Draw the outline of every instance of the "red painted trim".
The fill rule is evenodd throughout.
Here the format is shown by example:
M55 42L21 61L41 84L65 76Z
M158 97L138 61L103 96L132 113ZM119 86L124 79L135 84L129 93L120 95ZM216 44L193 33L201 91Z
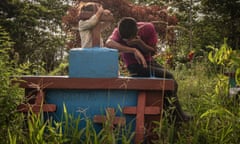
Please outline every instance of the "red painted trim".
M136 119L136 126L135 133L136 131L135 139L135 143L137 143L137 144L142 142L144 139L144 129L145 131L144 124L144 113L146 98L146 93L144 92L140 92L138 96L137 110Z
M173 90L174 88L174 81L170 79L150 78L71 78L63 76L61 77L57 77L35 76L23 76L25 77L20 77L21 81L16 81L13 83L19 83L21 88L33 88L29 85L33 83L35 84L44 85L45 85L44 88L47 89L86 89L91 90L102 89L129 90Z
M29 112L27 111L31 110L36 113L40 112L40 110L44 112L55 112L56 110L56 105L52 104L37 105L33 104L34 105L26 104L20 104L17 108L18 111L21 112Z

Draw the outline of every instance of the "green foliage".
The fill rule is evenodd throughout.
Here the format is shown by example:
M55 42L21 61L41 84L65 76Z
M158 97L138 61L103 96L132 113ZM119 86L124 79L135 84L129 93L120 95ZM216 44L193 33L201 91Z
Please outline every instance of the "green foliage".
M9 130L8 132L9 142L9 144L17 144L17 137L16 136L11 134Z
M224 68L225 67L229 68L232 64L232 62L230 58L230 57L232 54L232 50L227 44L227 39L224 39L224 44L219 48L215 48L212 46L208 46L212 51L209 52L208 59L209 57L210 62L214 63L212 64L220 65Z
M61 30L61 17L65 14L67 7L67 1L51 0L52 1L40 0L33 1L27 0L16 0L12 1L6 0L1 0L0 9L1 12L0 17L0 25L2 25L10 35L11 39L15 42L13 46L12 51L18 52L19 62L20 64L29 62L29 61L35 65L41 66L48 72L54 69L60 62L63 58L64 46L65 40L63 32ZM44 71L40 70L36 74L39 74ZM31 73L36 73L35 71Z
M191 69L181 69L185 75L177 72L177 79L179 79L179 86L180 84L179 94L183 102L187 103L187 107L195 114L195 120L189 124L183 125L179 131L178 139L178 143L238 143L239 139L237 135L239 132L239 117L240 103L238 99L239 95L235 97L229 97L228 92L228 77L222 75L223 70L217 72L217 76L215 70L212 71L211 78L207 75L208 70L204 69L207 66L201 65L204 63L193 63ZM235 52L227 45L225 40L225 43L219 49L211 47L214 50L209 53L209 60L216 66L223 66L219 69L230 70L239 66L239 61L237 62L235 61L236 57Z
M52 71L47 75L67 75L68 73L67 69L68 67L68 63L66 62L61 62L63 63L59 63L61 64Z
M239 50L232 50L232 49L227 43L227 39L224 39L224 43L222 44L220 48L216 48L212 46L207 46L213 51L210 51L208 57L210 61L211 62L217 66L220 66L221 73L228 72L236 72L235 79L238 84L240 84L240 76L239 78L240 72L240 59Z
M239 67L236 71L235 79L237 84L240 85L240 69Z
M194 61L190 68L186 66L182 66L181 69L176 69L174 72L179 85L179 89L178 94L184 110L189 111L194 115L194 120L189 123L184 123L172 132L172 126L163 122L162 129L158 131L165 136L165 141L162 139L155 143L174 143L178 144L187 143L197 144L202 143L238 143L240 137L238 136L239 130L239 117L240 103L238 99L228 97L228 78L220 74L216 75L214 70L211 75L208 74L208 70L206 66L209 62L206 63ZM172 133L176 133L175 137L171 137ZM167 141L166 138L170 138Z
M191 66L183 65L181 67L177 67L173 72L179 85L179 89L178 94L184 110L189 111L194 115L194 120L188 123L183 123L177 127L173 125L169 124L167 120L163 118L162 120L154 123L160 125L153 131L156 132L161 139L153 141L153 143L161 144L172 143L180 144L187 143L197 144L202 143L238 143L240 139L239 135L240 129L239 116L240 106L240 102L234 99L228 97L228 84L227 86L228 79L222 75L218 74L217 76L215 71L209 71L207 65L209 65L209 61L194 61ZM128 127L120 128L122 127L117 127L112 131L110 131L111 127L110 123L108 121L103 124L103 128L98 132L92 127L94 125L90 119L82 117L76 117L68 113L67 109L64 105L64 111L62 121L58 122L50 119L46 121L42 119L41 114L35 117L32 112L27 118L29 129L8 130L7 135L9 139L9 142L13 143L16 141L24 144L33 143L69 143L114 143L121 142L125 144L130 144L134 137L134 133L131 133ZM85 128L78 129L80 121L86 123ZM165 113L170 115L172 113Z
M24 92L17 87L17 86L12 84L12 80L13 80L12 76L20 74L19 73L19 69L16 65L15 63L16 61L15 60L10 58L9 56L11 53L11 49L12 43L9 37L8 33L5 32L1 26L0 27L0 110L1 108L0 115L1 119L0 120L1 125L0 126L0 142L4 142L8 136L8 131L10 130L20 129L20 125L17 124L22 120L22 116L18 114L16 114L16 107L20 100L23 93ZM15 138L13 135L13 139L16 139ZM12 141L13 144L15 140Z
M100 143L109 144L115 144L119 142L125 144L129 144L133 141L134 133L129 133L126 131L127 127L117 127L112 130L110 122L108 120L103 124L103 128L97 133L94 127L94 123L88 118L82 117L81 119L80 116L76 117L73 115L68 113L66 106L64 104L63 109L64 109L63 114L62 120L58 122L51 119L45 120L44 115L41 111L39 114L36 114L31 111L27 114L26 125L27 125L23 131L24 134L16 133L16 131L8 131L8 135L9 143L13 144L17 141L18 143L27 144L63 144L67 143L76 144L82 143L91 144L102 144ZM85 123L85 127L80 128L80 123Z
M26 139L27 143L32 144L41 144L46 143L45 138L44 132L46 128L46 125L47 123L43 121L43 117L42 114L40 115L33 114L32 112L28 114L27 119L28 119L27 122L27 130L28 128L27 134L28 139L27 140Z
M65 106L62 121L44 120L42 113L36 115L30 112L26 118L21 114L16 112L16 107L24 94L18 87L12 84L12 76L16 75L33 73L36 74L46 74L51 71L50 75L64 73L68 64L60 63L63 58L63 51L64 36L59 33L61 17L66 10L66 5L56 0L50 1L40 0L34 1L10 0L1 0L0 7L0 24L6 29L7 33L0 27L0 107L0 142L13 144L20 143L24 144L51 143L55 144L76 143L116 143L120 141L125 144L131 143L134 137L134 133L129 132L131 128L126 127L122 128L118 127L112 131L109 131L110 127L109 121L103 124L103 128L100 132L96 132L90 119L78 117L77 118L68 113L67 109ZM194 115L194 120L189 123L183 123L177 129L163 118L161 122L155 122L160 125L154 131L158 133L161 140L154 141L154 143L174 143L178 144L189 143L195 144L208 143L239 143L240 139L239 135L240 131L240 107L239 96L231 99L228 95L228 78L222 75L223 72L232 70L236 72L236 80L240 85L240 61L239 50L235 50L240 46L237 42L239 30L238 20L239 16L239 3L236 1L218 1L203 0L200 11L198 5L192 7L193 21L191 26L189 16L190 1L179 1L172 5L178 12L179 24L188 31L178 31L178 41L177 46L173 50L178 60L186 55L189 51L189 32L192 26L194 35L193 40L193 46L194 50L206 50L205 45L210 45L209 61L205 60L207 56L203 54L203 60L196 59L190 63L175 63L176 66L173 72L179 84L179 89L178 94L184 110L189 111ZM164 3L170 6L169 1L161 1L137 0L136 3L147 5L154 4L162 5ZM85 121L86 127L78 129L79 123ZM221 46L221 40L226 36L231 37L228 42L226 38ZM52 71L58 64L59 68ZM30 71L26 70L29 66L32 70ZM199 13L204 14L198 18ZM14 42L9 39L11 37ZM229 42L230 46L226 44Z
M86 136L91 130L90 134L91 132L95 133L95 132L89 123L89 120L86 120L86 129L80 129L79 130L79 125L82 120L79 115L76 119L73 114L68 113L66 106L64 105L63 113L62 124L63 128L61 132L62 134L63 132L63 138L70 142L74 144L80 143L82 142L81 138L84 134L85 130L86 130ZM86 138L90 138L90 135L89 137Z
M239 45L239 39L238 41L239 36L238 34L240 30L240 28L239 24L237 24L239 21L240 13L240 9L239 11L240 4L238 1L234 0L220 0L222 1L214 0L203 0L201 1L202 9L201 13L202 12L204 16L203 20L212 25L214 25L215 29L215 30L219 36L220 39L214 41L216 42L220 42L224 37L228 37L229 39L228 41L230 46L234 49L238 49Z

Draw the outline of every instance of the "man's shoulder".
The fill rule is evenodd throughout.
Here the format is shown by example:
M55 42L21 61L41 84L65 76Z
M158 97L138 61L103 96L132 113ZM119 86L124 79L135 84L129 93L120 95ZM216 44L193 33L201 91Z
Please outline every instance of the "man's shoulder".
M147 30L151 29L155 29L154 25L152 24L154 23L148 22L138 22L137 24L139 29Z
M137 22L137 25L141 27L142 26L150 27L154 27L153 23L149 22Z
M119 41L120 39L120 35L118 29L119 28L114 28L113 32L112 33L109 37L111 39L115 41Z
M144 32L142 33L154 32L155 31L155 27L154 27L153 23L149 22L139 22L138 25L139 32L140 31Z

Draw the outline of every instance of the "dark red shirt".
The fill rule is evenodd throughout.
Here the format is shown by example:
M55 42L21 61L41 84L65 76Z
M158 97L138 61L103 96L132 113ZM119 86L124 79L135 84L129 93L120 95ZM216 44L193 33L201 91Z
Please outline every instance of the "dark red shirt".
M155 28L153 24L148 22L139 22L137 23L138 29L138 33L137 35L147 44L151 46L156 46L158 38L157 35ZM128 66L132 64L136 64L138 63L133 53L129 53L123 52L122 55L121 54L123 60L127 67ZM109 38L123 45L129 46L121 39L121 37L117 28L115 28L112 34ZM153 59L151 55L152 54L146 54L142 53L147 61L151 61ZM141 52L140 48L137 47L139 46L134 46L134 47L140 50ZM130 47L132 47L131 45Z

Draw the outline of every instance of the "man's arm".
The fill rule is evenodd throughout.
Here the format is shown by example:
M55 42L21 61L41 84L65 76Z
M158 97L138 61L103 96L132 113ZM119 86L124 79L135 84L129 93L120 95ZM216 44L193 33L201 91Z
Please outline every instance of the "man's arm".
M144 22L138 26L138 32L139 30L138 36L134 38L127 41L128 45L133 46L133 45L137 45L141 52L143 52L145 54L151 53L153 55L155 54L157 50L156 46L157 44L158 38L154 25L152 23L148 23Z
M138 49L126 46L123 45L111 39L108 39L106 42L106 47L113 48L119 50L121 52L133 53L135 57L139 64L141 64L145 67L147 67L147 65L146 61L144 57Z
M132 39L127 42L127 44L131 46L132 45L137 45L141 50L142 51L145 53L151 53L153 56L156 52L156 45L149 45L144 42L140 37L135 37L137 38Z

